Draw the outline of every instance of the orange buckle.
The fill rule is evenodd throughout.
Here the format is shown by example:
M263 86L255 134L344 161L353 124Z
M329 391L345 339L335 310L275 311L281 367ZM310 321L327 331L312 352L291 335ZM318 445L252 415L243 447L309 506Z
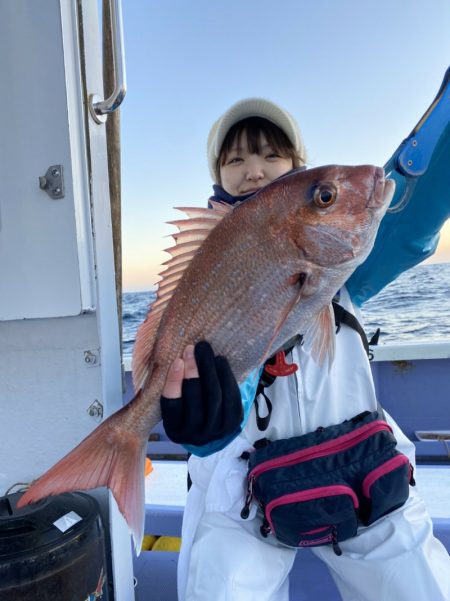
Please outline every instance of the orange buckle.
M272 365L266 365L264 369L268 373L273 376L285 376L290 375L294 373L298 370L298 365L295 363L287 363L285 353L284 351L280 351L276 353L275 359L275 363Z

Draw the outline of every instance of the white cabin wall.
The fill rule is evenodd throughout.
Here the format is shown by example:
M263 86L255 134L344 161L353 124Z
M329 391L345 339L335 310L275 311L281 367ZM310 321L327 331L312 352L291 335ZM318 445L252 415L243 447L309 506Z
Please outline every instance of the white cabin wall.
M88 413L93 402L100 403L106 417L122 405L122 382L106 151L105 124L96 124L88 114L87 95L94 93L103 97L102 71L97 2L90 0L0 0L0 71L3 81L0 97L0 180L2 184L0 205L0 496L17 482L29 482L40 475L92 431L101 419ZM134 601L131 547L127 527L110 495L110 529L116 601ZM39 188L39 179L53 163L64 166L65 197L55 201ZM80 63L78 10L82 11L86 64ZM81 76L85 70L85 84Z
M50 465L90 431L95 424L86 410L95 396L102 402L102 376L99 361L96 369L90 369L88 378L80 377L89 365L84 362L84 351L101 348L92 293L88 307L83 309L81 294L78 242L92 248L90 217L88 229L76 219L77 206L83 205L90 214L89 189L79 183L88 180L87 162L72 163L73 148L86 146L82 128L70 128L68 110L82 112L81 87L66 85L66 57L63 51L60 0L19 0L0 3L0 71L5 78L5 87L0 96L0 129L2 136L0 163L0 179L4 184L0 200L0 400L3 414L7 419L1 420L0 451L3 459L0 485L3 490L18 480L28 481ZM63 164L66 196L55 201L39 188L39 177L51 164ZM95 283L94 263L91 257L87 278ZM76 97L68 100L68 90Z
M92 250L86 242L90 237L90 222L81 214L86 204L83 200L87 186L79 163L73 161L72 126L73 115L68 113L68 101L75 97L79 105L79 78L66 79L66 67L63 46L59 0L17 0L9 2L3 0L1 4L0 33L0 73L1 81L0 108L0 171L2 186L0 197L0 319L44 318L77 315L82 311L91 309L95 305L92 263ZM63 164L65 195L62 199L53 199L39 187L39 176L45 176L48 166Z
M85 360L86 350L99 355L100 349L95 314L86 314L76 318L40 319L0 322L0 399L2 419L0 425L0 495L16 482L28 482L39 475L79 442L97 424L88 413L89 406L96 400L103 401L101 366L88 364Z

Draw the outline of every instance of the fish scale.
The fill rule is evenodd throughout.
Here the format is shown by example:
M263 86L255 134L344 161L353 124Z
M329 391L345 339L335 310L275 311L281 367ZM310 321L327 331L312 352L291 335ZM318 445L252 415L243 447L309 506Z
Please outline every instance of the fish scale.
M260 287L254 287L253 294L249 295L245 285L236 285L237 281L233 255L228 260L227 269L222 271L225 287L216 281L214 272L210 275L211 281L208 292L200 295L200 307L196 312L192 311L193 305L199 306L194 299L198 300L192 281L196 277L187 275L180 285L184 290L192 290L192 294L184 294L182 290L173 300L173 306L168 306L167 310L174 313L174 321L166 339L175 341L174 333L182 329L190 332L172 348L165 347L163 351L172 359L180 355L188 341L195 342L202 339L208 339L217 353L227 357L238 380L242 379L254 366L248 359L248 352L242 356L242 349L247 347L246 342L249 337L256 341L254 350L261 358L267 346L268 331L271 327L272 318L281 303L285 302L283 295L274 293L279 283L273 276L273 263L265 262L265 270L261 273L263 282L270 282L269 295L271 302L258 302L262 295L262 288L269 288L268 283ZM239 306L243 314L247 316L246 326L242 328L242 318L236 313L236 306ZM188 325L182 319L187 315L194 315ZM258 254L258 248L254 248L254 254ZM211 311L209 307L215 307L216 311ZM186 308L186 303L191 306Z
M149 433L160 419L160 397L171 362L182 354L186 345L205 339L211 343L215 352L228 358L236 379L240 382L295 334L303 333L306 348L324 368L333 360L335 331L331 303L335 293L371 250L380 221L393 195L394 183L385 179L382 168L367 165L352 167L332 165L303 171L293 171L271 183L245 202L234 207L213 201L213 209L182 208L189 218L180 227L179 244L168 250L173 257L167 262L156 300L138 331L133 357L133 379L137 393L130 403L106 419L74 449L30 486L18 502L19 507L59 493L105 486L111 490L132 534L138 553L142 542L144 518L144 492L143 481L145 452Z

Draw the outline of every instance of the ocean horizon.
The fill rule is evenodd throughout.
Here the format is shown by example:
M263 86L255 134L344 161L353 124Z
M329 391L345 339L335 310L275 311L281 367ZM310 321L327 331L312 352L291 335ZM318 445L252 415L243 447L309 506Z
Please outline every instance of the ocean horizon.
M378 345L383 345L412 342L416 343L438 341L450 341L450 263L436 263L417 266L405 272L387 286L377 295L365 303L361 309L365 331L369 338L379 327L381 331ZM140 292L124 292L122 305L123 315L123 353L125 357L131 356L137 329L147 315L149 306L154 300L156 295L155 290Z

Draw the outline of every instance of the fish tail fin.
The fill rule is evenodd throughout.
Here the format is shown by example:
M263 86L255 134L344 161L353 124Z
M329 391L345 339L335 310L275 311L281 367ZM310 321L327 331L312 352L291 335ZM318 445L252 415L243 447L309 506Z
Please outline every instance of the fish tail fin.
M144 468L147 437L125 429L120 423L123 418L122 413L128 409L124 407L102 423L77 446L31 485L17 503L19 508L46 497L76 490L85 490L107 485L113 494L118 506L130 529L137 554L141 548L144 524Z

